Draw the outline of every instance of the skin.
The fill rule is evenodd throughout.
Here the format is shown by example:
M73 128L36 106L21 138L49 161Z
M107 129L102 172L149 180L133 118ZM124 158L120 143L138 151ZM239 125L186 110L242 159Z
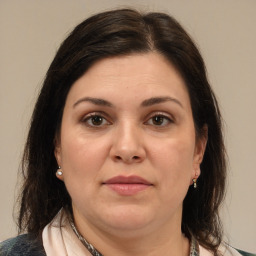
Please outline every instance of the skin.
M81 234L105 255L178 255L189 255L189 240L182 235L181 230L182 203L189 187L192 183L192 179L200 175L200 167L206 143L206 137L196 139L195 130L189 96L183 79L175 69L164 57L157 53L148 53L104 59L96 63L79 79L74 83L68 95L64 109L60 134L55 151L56 158L63 172L63 176L57 176L64 182L71 197L75 222ZM109 179L119 175L125 176L136 175L146 180L151 184L144 189L131 195L123 195L113 190L103 183ZM91 98L107 101L105 105L100 101ZM157 97L161 100L148 100Z

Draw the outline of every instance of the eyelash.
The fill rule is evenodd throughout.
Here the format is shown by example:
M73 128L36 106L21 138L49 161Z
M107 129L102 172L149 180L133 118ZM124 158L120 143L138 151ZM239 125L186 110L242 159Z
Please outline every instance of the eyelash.
M82 119L82 123L87 124L85 125L91 128L99 128L113 124L106 118L105 118L103 113L99 113L95 112L97 113L91 113L86 116ZM172 118L171 118L165 114L161 113L155 113L151 115L150 116L144 124L146 125L150 125L161 128L168 126L169 124L174 122ZM95 124L93 124L93 118L100 118L101 120L99 125ZM160 118L160 120L164 123L158 124L154 124L153 118Z
M172 118L171 118L165 114L161 113L155 113L151 115L149 119L148 118L146 122L144 123L147 125L151 125L157 127L165 127L169 125L169 124L174 122ZM162 124L158 125L153 123L153 118L157 118L155 117L161 118L164 123L165 124Z
M102 113L91 113L89 114L82 119L82 123L86 124L88 127L95 128L99 128L103 126L109 125L112 123L110 122L106 119ZM93 122L93 118L97 118L95 117L101 118L103 120L104 124L100 123L102 124L96 125L92 123Z

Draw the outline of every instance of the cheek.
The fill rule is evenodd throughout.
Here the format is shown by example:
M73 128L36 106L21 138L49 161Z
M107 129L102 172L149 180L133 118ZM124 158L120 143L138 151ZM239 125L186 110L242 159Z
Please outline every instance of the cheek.
M74 173L80 174L91 169L91 167L97 168L97 164L100 165L100 163L106 154L106 151L103 145L106 145L106 139L103 137L94 135L90 132L88 132L82 124L77 116L72 114L68 107L64 110L61 131L61 161L62 167L67 169L66 172L72 171Z
M176 187L184 185L187 186L190 184L191 174L193 171L193 162L194 148L193 143L188 143L188 140L169 139L160 144L156 143L154 144L154 148L151 152L151 156L152 162L154 166L158 171L159 182L166 185L168 187Z
M97 139L84 138L84 136L80 136L76 135L77 136L65 136L62 141L61 155L62 163L62 167L66 177L79 180L97 179L98 172L100 168L104 162L107 156L108 149L106 144L101 139L100 143Z
M62 143L62 165L64 181L66 187L72 199L73 204L80 207L83 206L84 202L88 202L94 198L98 188L97 184L100 184L100 170L105 160L106 154L107 149L104 149L103 143L97 143L97 141L92 141L88 138L87 140L74 138L69 138L66 136Z

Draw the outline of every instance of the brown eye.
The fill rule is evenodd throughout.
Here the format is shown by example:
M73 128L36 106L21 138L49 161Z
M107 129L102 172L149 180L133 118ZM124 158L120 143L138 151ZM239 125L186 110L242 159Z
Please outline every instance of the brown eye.
M83 123L87 125L85 126L92 127L105 127L103 126L108 125L110 124L103 116L96 114L91 114L89 115L82 120Z
M172 119L162 114L157 114L153 116L145 123L148 125L163 127L167 126L171 123L173 122Z
M162 116L154 116L152 119L152 123L155 125L162 125L164 121L166 118Z
M94 126L98 126L102 124L104 119L103 117L99 116L96 115L96 116L91 117L91 122Z

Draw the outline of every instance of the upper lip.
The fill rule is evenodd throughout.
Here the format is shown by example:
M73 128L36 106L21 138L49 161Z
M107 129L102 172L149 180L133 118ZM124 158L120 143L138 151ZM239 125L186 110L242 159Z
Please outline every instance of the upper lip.
M150 182L138 176L133 175L131 176L116 176L105 181L103 184L138 184L153 185Z

